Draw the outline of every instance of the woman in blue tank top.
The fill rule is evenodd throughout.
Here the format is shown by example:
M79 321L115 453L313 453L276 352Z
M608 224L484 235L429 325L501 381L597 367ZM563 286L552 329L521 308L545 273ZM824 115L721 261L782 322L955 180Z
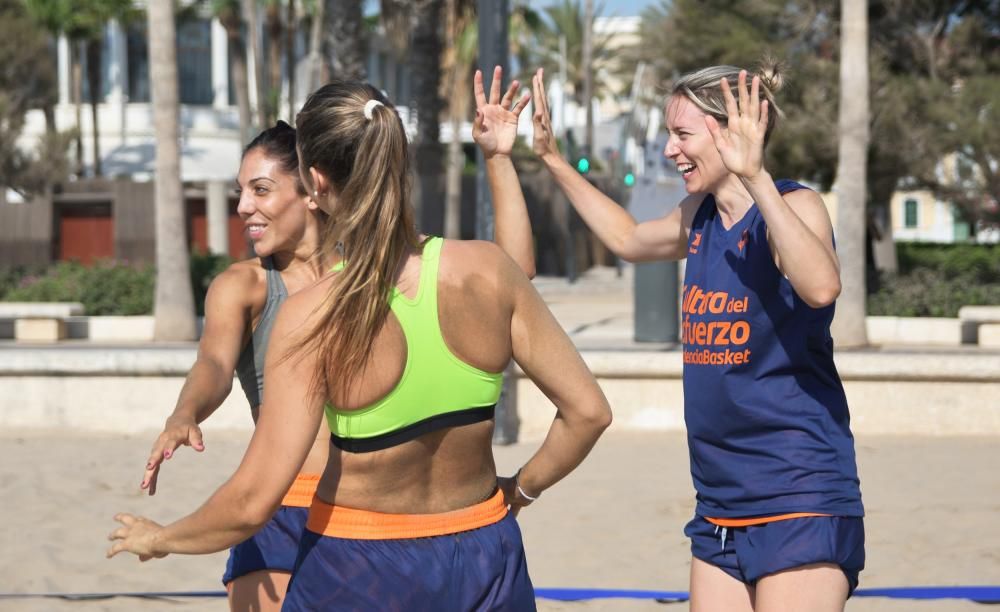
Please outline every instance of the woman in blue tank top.
M688 196L667 216L642 224L592 186L559 155L549 118L541 70L534 76L534 149L592 231L617 255L628 261L687 259L682 304L684 405L692 476L697 495L696 515L684 530L692 540L691 610L770 610L777 604L788 610L840 610L855 587L864 561L863 512L847 403L834 362L830 326L841 283L829 216L818 194L792 181L774 180L764 166L764 149L780 115L773 96L781 81L773 66L750 78L745 70L718 65L679 77L664 108L669 138L664 153L682 175Z

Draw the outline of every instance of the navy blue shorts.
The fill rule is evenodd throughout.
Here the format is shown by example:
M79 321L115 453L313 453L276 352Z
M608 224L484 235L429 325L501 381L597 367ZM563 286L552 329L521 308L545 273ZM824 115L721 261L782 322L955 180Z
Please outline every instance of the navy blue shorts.
M684 532L692 540L691 550L694 557L721 569L734 578L748 585L754 585L759 578L785 570L816 563L830 563L839 565L849 582L849 597L856 589L865 560L863 518L829 516L795 518L746 527L720 528L697 515L686 526Z
M452 534L431 537L400 539L353 539L325 536L306 530L301 541L299 554L282 610L287 612L336 610L341 611L386 611L419 612L509 610L518 612L535 610L534 590L528 574L520 530L514 517L508 514L498 522L479 528Z
M258 570L274 570L292 572L299 547L299 541L304 531L309 509L305 507L281 506L271 520L256 534L243 542L231 548L222 582L227 585L233 580Z

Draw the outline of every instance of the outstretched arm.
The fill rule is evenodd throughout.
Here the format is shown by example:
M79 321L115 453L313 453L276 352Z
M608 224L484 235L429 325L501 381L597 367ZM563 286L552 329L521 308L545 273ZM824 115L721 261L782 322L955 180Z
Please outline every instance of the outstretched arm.
M251 322L252 315L248 297L251 293L252 281L249 270L242 270L231 267L214 279L208 290L205 306L205 326L199 345L197 358L187 376L173 412L166 420L163 430L154 442L146 464L141 486L150 496L156 493L159 472L162 462L170 459L180 446L189 446L199 452L204 450L203 436L199 424L209 417L222 403L231 391L234 369Z
M291 297L280 310L275 322L266 361L265 374L268 384L265 390L264 408L244 458L234 474L196 511L169 525L161 526L150 520L124 513L114 516L122 525L109 535L113 543L107 554L111 557L121 552L132 552L144 560L172 553L201 554L222 550L245 539L257 531L273 515L302 465L311 447L322 416L323 398L311 392L308 381L316 363L312 352L299 351L285 358L297 338L308 329L307 316L313 304L305 304L299 294Z
M639 223L622 207L601 192L574 169L560 154L552 125L543 82L543 72L540 68L533 77L534 123L533 147L561 189L588 226L615 255L627 261L644 261L664 259L681 259L686 257L688 232L693 213L702 198L690 196L676 209L661 219Z
M814 191L800 190L782 196L775 186L772 178L763 166L763 153L769 110L767 101L759 100L759 77L754 76L748 92L745 71L741 71L738 80L739 105L732 94L727 79L720 81L728 112L727 126L724 131L713 117L706 115L706 124L727 169L738 176L757 204L767 224L769 241L776 265L789 280L798 295L810 306L819 307L832 303L840 293L839 261L833 248L832 225L822 200Z
M473 127L473 137L483 152L495 216L495 241L518 265L531 279L535 274L535 257L530 222L524 197L511 157L513 146L516 139L518 119L531 96L527 93L514 103L519 87L518 81L513 81L501 99L500 92L502 77L502 67L495 66L489 98L485 94L481 71L477 70L474 79L474 93L476 104L476 117Z

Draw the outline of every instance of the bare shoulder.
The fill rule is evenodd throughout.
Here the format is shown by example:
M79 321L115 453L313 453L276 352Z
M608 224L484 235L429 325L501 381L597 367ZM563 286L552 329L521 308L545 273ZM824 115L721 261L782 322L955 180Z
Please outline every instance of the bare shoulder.
M811 189L797 189L797 190L785 193L782 197L796 213L799 217L808 222L814 221L826 224L831 225L829 214L825 203L821 196L815 191Z
M251 259L233 263L213 279L209 287L207 299L229 303L251 304L258 298L266 283L264 271L257 259Z
M288 322L294 321L305 322L322 304L328 298L336 273L332 273L324 276L314 283L290 295L283 304L278 316L283 318Z
M496 244L490 241L472 240L444 240L439 268L439 279L449 283L466 284L474 281L494 286L498 288L520 276L527 278L511 257Z

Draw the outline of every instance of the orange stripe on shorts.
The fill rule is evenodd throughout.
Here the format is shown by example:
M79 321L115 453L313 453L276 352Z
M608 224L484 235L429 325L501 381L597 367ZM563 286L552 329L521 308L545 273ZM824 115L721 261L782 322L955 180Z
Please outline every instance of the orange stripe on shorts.
M281 505L286 506L308 508L311 504L317 488L321 475L317 474L299 474L282 500Z
M746 518L713 518L705 517L705 520L715 525L722 527L744 527L765 524L785 520L798 518L831 516L827 514L815 513L803 513L792 513L766 517Z
M490 499L472 506L449 512L430 514L390 514L342 507L329 504L315 497L310 508L306 528L312 532L331 537L367 540L400 539L431 537L458 533L487 526L498 522L505 517L508 511L502 491L498 490Z

